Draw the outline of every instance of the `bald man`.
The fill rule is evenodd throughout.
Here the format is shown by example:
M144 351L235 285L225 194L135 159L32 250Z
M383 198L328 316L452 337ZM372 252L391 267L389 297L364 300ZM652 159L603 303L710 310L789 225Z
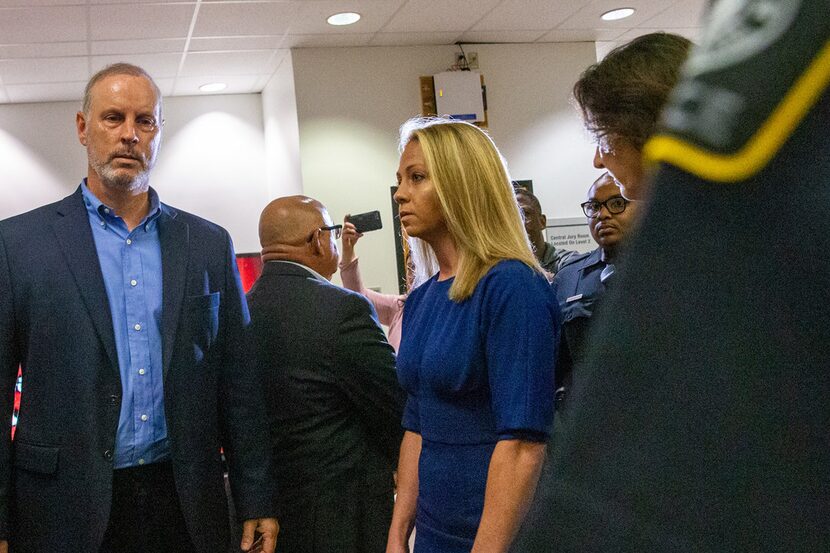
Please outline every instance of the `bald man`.
M393 473L402 436L400 424L405 396L397 384L394 356L369 302L358 294L331 284L329 280L338 267L337 241L342 225L334 225L322 203L302 195L274 199L261 214L259 230L265 264L262 276L247 296L252 318L249 350L254 352L264 383L269 413L281 529L276 551L291 553L353 553L384 552L393 505Z

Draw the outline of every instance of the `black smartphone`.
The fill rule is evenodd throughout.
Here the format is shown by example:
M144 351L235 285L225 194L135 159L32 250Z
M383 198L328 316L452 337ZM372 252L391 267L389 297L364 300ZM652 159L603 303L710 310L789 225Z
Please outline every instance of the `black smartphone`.
M380 213L378 210L349 216L347 221L354 225L358 233L363 233L381 229L382 225Z

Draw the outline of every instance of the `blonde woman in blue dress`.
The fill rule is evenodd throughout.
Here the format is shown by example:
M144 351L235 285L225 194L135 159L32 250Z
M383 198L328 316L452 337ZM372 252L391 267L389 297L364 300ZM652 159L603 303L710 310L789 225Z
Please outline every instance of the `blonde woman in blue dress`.
M407 540L416 526L415 553L500 553L508 550L536 487L553 413L554 363L558 338L558 305L528 241L504 161L490 137L475 125L443 119L417 119L408 122L401 128L401 155L396 196L402 226L411 238L420 266L436 273L409 295L404 312L402 339L398 359L398 377L408 396L403 422L406 432L400 450L397 499L386 553L408 552Z

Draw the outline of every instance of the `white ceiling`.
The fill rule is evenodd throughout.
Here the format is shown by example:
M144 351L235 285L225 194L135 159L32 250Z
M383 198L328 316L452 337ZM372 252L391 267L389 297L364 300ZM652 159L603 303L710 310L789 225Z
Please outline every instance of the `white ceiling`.
M202 84L221 80L229 85L222 93L248 93L261 91L291 48L320 47L423 45L487 42L567 42L580 41L621 42L655 30L667 30L694 38L706 0L206 0L184 1L157 0L0 0L0 103L36 102L80 99L88 77L107 64L124 60L144 67L156 79L164 95L197 95ZM349 10L362 14L362 19L352 26L332 27L325 22L329 15ZM601 13L618 7L635 7L634 16L613 23L600 20Z

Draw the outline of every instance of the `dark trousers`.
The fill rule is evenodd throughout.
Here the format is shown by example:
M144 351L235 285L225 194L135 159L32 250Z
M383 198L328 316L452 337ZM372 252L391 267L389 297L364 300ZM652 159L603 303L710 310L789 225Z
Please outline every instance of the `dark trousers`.
M277 553L383 553L386 549L386 543L394 505L393 490L383 485L376 489L368 489L351 482L338 486L333 486L318 493L306 495L301 504L285 505L281 513L279 534L276 549Z
M175 487L171 462L164 462L149 465L115 470L113 474L113 494L110 518L100 553L193 553L194 549L184 521Z

